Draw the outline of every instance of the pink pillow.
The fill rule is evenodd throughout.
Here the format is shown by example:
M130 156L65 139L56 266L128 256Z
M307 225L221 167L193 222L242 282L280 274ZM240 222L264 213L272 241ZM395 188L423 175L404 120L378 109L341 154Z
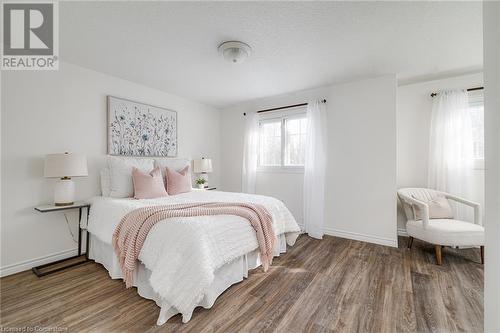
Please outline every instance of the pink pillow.
M168 196L168 194L165 189L160 169L157 167L148 174L143 173L138 168L133 168L132 174L134 189L134 199L149 199Z
M165 171L166 187L167 191L169 195L174 195L182 193L189 192L192 190L191 175L189 171L189 166L186 167L179 171L166 167Z

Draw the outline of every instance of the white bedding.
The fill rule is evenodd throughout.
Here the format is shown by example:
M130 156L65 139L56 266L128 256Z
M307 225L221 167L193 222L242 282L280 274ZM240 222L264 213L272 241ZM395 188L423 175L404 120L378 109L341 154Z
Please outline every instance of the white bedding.
M140 261L150 271L149 282L153 290L163 300L159 303L169 304L182 314L184 323L189 321L194 309L201 301L214 280L216 271L225 265L244 255L255 251L258 247L255 232L246 219L230 215L182 218L173 218L155 225L150 232L139 256ZM189 193L157 199L146 200L120 199L104 197L97 197L93 199L88 229L90 233L104 243L111 244L112 235L116 226L125 214L137 208L149 205L195 202L249 202L263 204L272 215L275 233L280 238L284 237L289 245L293 245L299 233L300 229L292 215L282 202L276 199L263 196L214 191L194 191ZM275 249L275 254L279 255L281 249Z

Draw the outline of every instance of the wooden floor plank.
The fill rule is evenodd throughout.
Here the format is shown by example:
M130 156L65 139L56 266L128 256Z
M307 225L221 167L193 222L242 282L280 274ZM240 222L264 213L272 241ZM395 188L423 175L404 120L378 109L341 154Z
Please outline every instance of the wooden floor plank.
M400 238L400 248L393 248L327 236L320 241L303 235L287 253L275 259L269 271L265 272L260 268L251 271L248 278L225 291L210 309L197 308L190 322L183 324L179 314L160 327L155 325L160 310L154 302L140 297L135 288L126 289L122 281L110 279L106 270L100 264L90 263L40 278L28 271L0 279L1 297L0 316L2 329L30 326L67 328L67 332L310 332L480 332L483 328L483 272L478 249L443 249L443 266L435 266L434 247L415 239L412 249L406 249L406 238Z
M414 272L412 274L412 278L414 293L414 299L417 324L417 332L444 332L446 327L450 333L454 327L447 326L446 317L446 310L443 298L435 296L441 296L441 291L439 290L439 286L436 280L433 276Z

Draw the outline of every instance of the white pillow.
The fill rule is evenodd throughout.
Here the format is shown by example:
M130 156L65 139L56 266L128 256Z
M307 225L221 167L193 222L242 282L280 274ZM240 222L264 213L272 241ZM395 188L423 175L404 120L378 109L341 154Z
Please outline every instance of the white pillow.
M154 161L154 166L160 168L162 173L163 177L165 177L165 168L168 167L177 171L181 170L185 167L189 165L189 167L191 163L190 159L182 158L155 158Z
M111 188L110 181L110 172L109 168L106 167L100 171L101 191L102 196L109 197L110 195L110 186Z
M448 199L443 196L437 196L433 198L426 201L429 211L429 219L453 219L454 217L452 209ZM422 218L420 210L418 206L412 205L413 209L413 213L416 220L421 220Z
M132 170L134 167L145 173L149 173L154 167L154 160L146 158L120 157L108 156L108 166L110 174L110 197L121 198L132 197L134 193L132 174Z

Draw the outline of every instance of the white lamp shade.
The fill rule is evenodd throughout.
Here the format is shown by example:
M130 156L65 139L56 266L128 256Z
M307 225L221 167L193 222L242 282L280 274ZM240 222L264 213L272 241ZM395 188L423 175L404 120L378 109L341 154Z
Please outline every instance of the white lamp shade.
M203 159L198 159L194 160L194 172L197 173L208 173L212 172L212 163L211 159L205 158L201 158Z
M44 177L55 177L53 178L71 177L86 176L88 175L87 164L86 156L77 154L63 153L65 154L52 154L46 155L45 160L44 173Z

